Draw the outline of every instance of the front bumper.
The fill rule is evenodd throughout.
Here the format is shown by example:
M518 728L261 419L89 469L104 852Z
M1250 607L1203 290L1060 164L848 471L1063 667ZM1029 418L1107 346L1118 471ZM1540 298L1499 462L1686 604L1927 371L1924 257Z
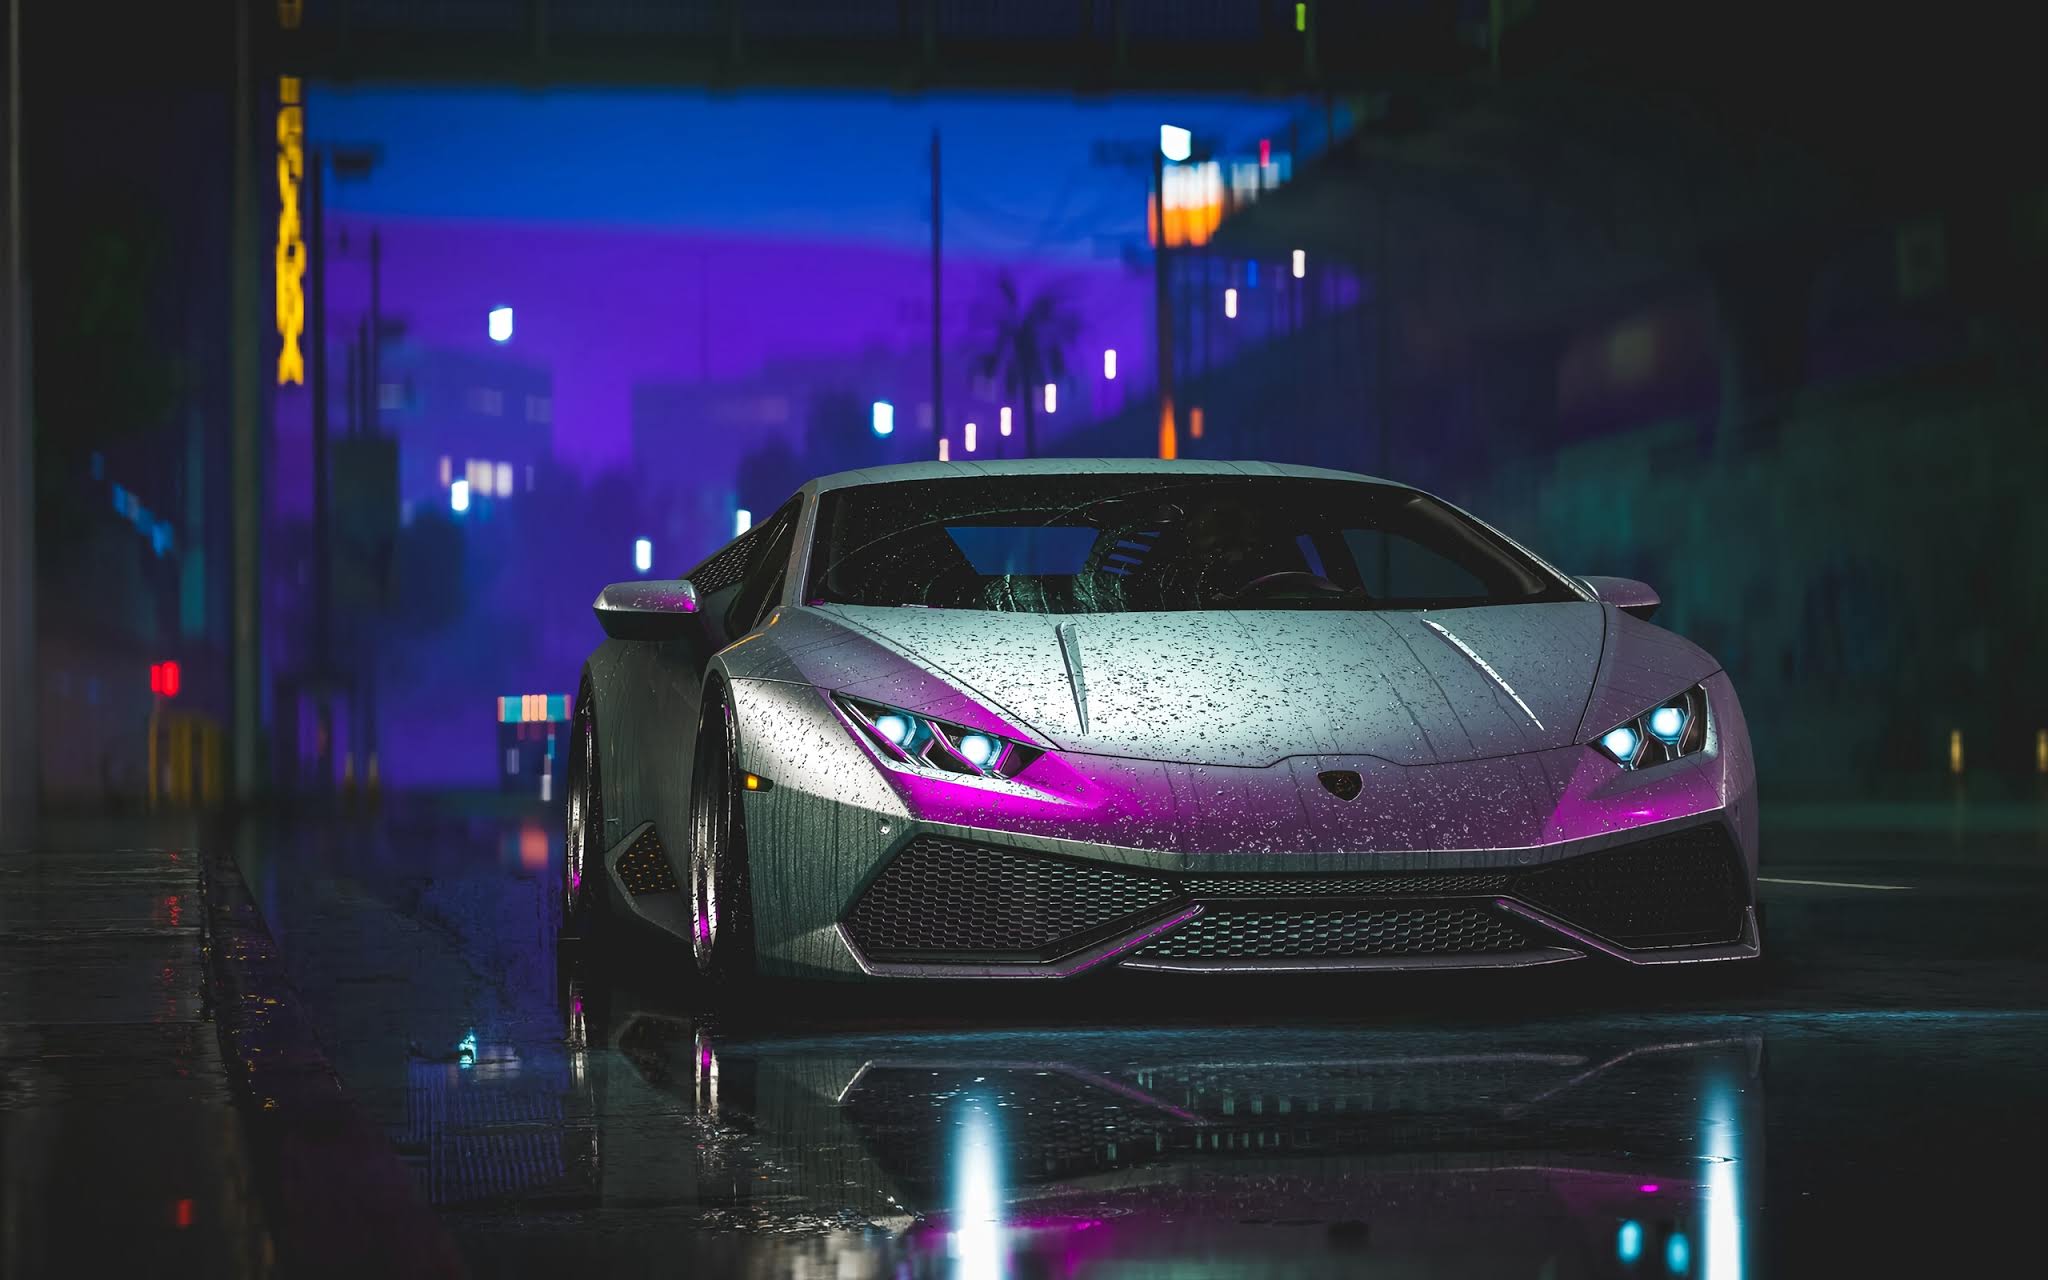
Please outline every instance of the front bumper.
M1748 958L1760 953L1748 880L1739 845L1725 823L1709 819L1605 842L1537 865L1413 872L1369 868L1282 874L1183 873L1069 857L974 840L919 835L898 849L838 924L838 936L863 973L879 978L1067 978L1102 967L1200 973L1523 967L1602 956L1640 966Z

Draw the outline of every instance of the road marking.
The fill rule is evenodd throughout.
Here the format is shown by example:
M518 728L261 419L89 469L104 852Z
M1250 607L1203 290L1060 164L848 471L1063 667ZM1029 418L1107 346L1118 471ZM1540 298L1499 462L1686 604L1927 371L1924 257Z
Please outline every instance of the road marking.
M1907 885L1849 882L1763 877L1759 877L1760 882L1772 884L1882 891L1909 891L1914 887Z

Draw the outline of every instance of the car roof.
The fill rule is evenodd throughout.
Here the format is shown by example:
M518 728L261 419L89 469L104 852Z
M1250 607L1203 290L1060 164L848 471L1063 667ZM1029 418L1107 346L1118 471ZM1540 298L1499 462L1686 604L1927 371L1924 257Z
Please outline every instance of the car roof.
M970 476L1057 475L1167 475L1200 476L1218 475L1317 478L1367 482L1409 487L1358 473L1300 465L1247 461L1093 458L1071 459L1062 458L948 462L928 461L887 465L841 472L817 478L804 487L812 495L851 487Z

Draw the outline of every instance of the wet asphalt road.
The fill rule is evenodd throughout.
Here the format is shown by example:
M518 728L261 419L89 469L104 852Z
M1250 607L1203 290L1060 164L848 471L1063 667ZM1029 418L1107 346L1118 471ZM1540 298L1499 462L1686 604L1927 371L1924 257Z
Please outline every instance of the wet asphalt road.
M439 817L242 836L236 854L326 1052L351 1093L392 1142L475 1274L934 1276L1699 1276L1965 1273L2038 1248L2032 1223L2048 1109L2048 841L2039 822L2002 834L1955 825L1918 833L1765 828L1769 965L1754 981L1613 977L1584 965L1473 978L1439 975L1219 984L1119 974L1085 988L875 997L774 989L741 1022L702 1020L675 977L684 957L661 946L559 961L551 939L559 839L550 823Z

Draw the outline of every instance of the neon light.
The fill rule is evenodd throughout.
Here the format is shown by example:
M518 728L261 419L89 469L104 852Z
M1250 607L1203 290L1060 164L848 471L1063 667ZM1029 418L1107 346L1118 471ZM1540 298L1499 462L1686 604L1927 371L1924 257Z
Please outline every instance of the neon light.
M975 451L977 438L977 425L972 422L967 422L964 426L964 445L965 451L971 453Z
M1639 1186L1639 1191L1644 1194L1654 1194L1660 1190L1660 1185L1656 1183L1646 1183Z
M1258 145L1259 164L1262 168L1271 164L1271 143L1269 138L1260 138Z
M1666 1267L1671 1273L1681 1275L1686 1273L1690 1268L1691 1248L1688 1237L1682 1233L1674 1233L1668 1238L1665 1255Z
M1117 354L1114 348L1104 350L1103 361L1104 379L1113 381L1117 375Z
M644 574L651 571L652 561L652 547L651 540L643 537L635 540L633 561L636 571Z
M1635 1262L1640 1256L1643 1242L1643 1232L1640 1224L1632 1220L1622 1222L1617 1233L1616 1252L1620 1261L1626 1264Z
M277 385L304 384L305 374L301 337L305 324L304 274L307 266L300 207L300 193L304 170L304 127L299 78L286 76L279 79L279 106L275 130L278 149L276 169L280 208L274 257L275 283L275 324L281 341L276 374Z
M1005 437L1010 436L1012 429L1012 409L1008 406L1002 406L999 411L999 434ZM2048 734L2044 734L2044 742L2048 742ZM2044 765L2043 771L2048 773L2048 765Z
M1305 32L1307 24L1307 5L1304 1L1295 5L1295 24L1297 32Z
M1295 278L1305 278L1305 249L1295 249L1292 253L1292 273Z
M489 338L494 342L501 343L509 341L513 334L514 315L511 306L500 306L492 309L488 314L487 329Z
M1227 288L1224 292L1224 311L1226 318L1235 319L1238 313L1238 291L1234 288Z
M1051 415L1057 411L1057 385L1052 382L1047 382L1044 387L1043 401L1044 405L1044 412Z
M1190 130L1180 127L1162 124L1160 128L1160 148L1162 156L1168 161L1181 162L1189 160L1192 149L1192 135Z
M894 429L894 412L892 403L885 400L877 400L872 403L871 416L871 430L876 437L886 437L892 434Z
M450 509L457 513L466 512L470 506L470 484L467 478L454 480L450 487Z
M960 1146L956 1159L952 1252L963 1280L1000 1280L1004 1273L1002 1208L1003 1200L1001 1148L994 1108L982 1097L971 1095L962 1099L959 1120Z

